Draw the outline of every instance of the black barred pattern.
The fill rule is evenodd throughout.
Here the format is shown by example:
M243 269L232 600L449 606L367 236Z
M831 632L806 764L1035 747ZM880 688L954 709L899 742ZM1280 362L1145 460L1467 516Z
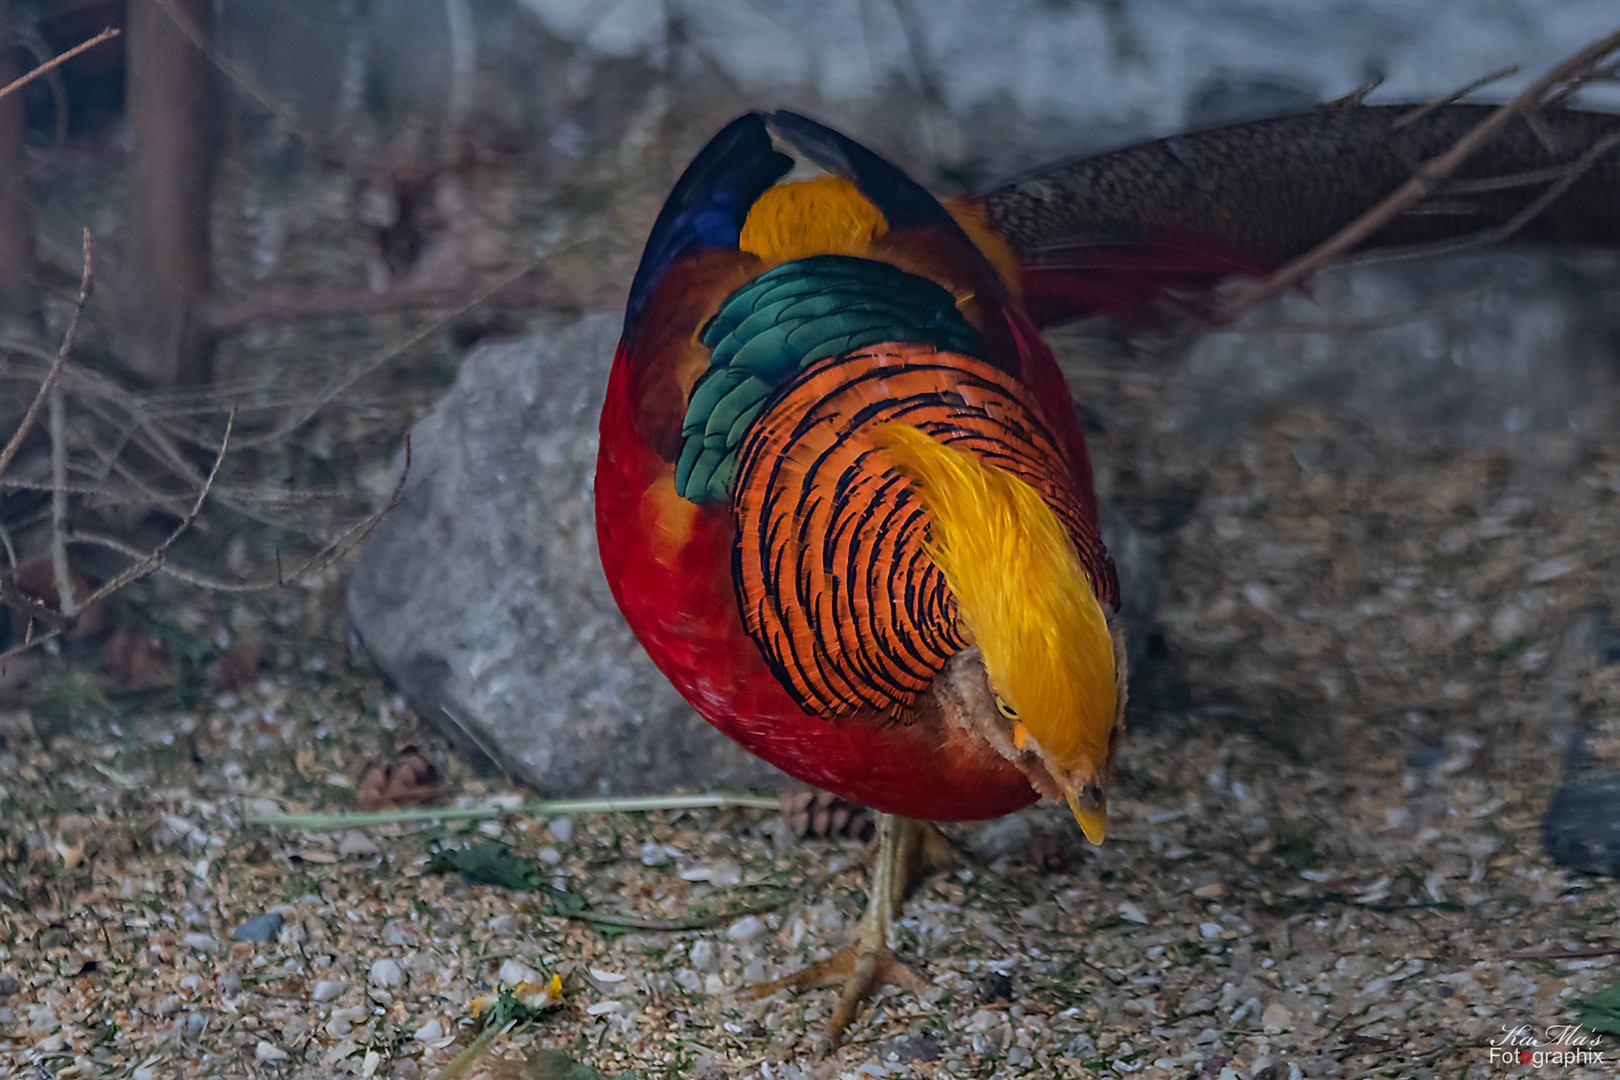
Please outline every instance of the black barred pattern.
M808 713L837 716L868 708L899 718L954 653L971 643L958 623L955 598L924 547L928 516L903 476L872 443L873 431L887 423L906 423L1022 478L1044 496L1085 552L1084 537L1096 538L1072 495L1074 484L1060 445L1019 383L983 361L922 346L890 344L816 362L790 383L744 441L733 499L737 533L732 572L744 623L780 681Z

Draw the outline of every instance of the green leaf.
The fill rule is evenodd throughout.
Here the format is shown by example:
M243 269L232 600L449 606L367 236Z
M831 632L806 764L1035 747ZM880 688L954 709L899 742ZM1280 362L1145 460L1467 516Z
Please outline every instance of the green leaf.
M589 1065L576 1061L567 1052L556 1050L539 1050L531 1053L518 1071L521 1080L645 1080L638 1074L628 1070L618 1074L616 1078L610 1078Z
M495 841L486 841L465 849L439 849L432 852L427 870L436 874L458 873L471 883L493 885L517 891L534 893L549 903L553 913L566 916L584 911L587 905L583 898L552 886L546 881L547 871L538 861L517 856L508 846Z
M1581 1022L1583 1026L1599 1032L1620 1035L1620 980L1616 980L1580 1002L1582 1009Z

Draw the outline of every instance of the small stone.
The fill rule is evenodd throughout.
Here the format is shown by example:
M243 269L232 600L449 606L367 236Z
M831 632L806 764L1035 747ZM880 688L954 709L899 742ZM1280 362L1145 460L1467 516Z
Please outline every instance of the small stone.
M1577 569L1580 565L1578 560L1566 556L1549 559L1531 566L1527 574L1527 579L1530 584L1542 584L1559 578Z
M183 936L182 942L186 947L206 952L218 951L219 943L212 935L203 933L190 933Z
M549 829L557 842L565 844L571 840L573 829L572 819L568 817L559 817L551 820L549 824Z
M384 958L376 961L370 966L368 977L370 983L375 986L386 988L396 988L402 986L404 981L404 974L398 962L389 958Z
M377 844L364 834L356 830L349 830L341 839L338 850L340 855L351 857L359 857L374 856L380 853L380 849Z
M510 938L518 936L520 929L518 917L513 913L502 913L491 918L488 924L489 930L493 936L503 938Z
M729 940L741 942L750 942L760 937L765 932L766 927L762 920L755 916L750 915L739 919L727 929L726 935Z
M1140 906L1130 901L1124 901L1119 904L1118 911L1120 917L1129 922L1145 925L1150 921Z
M9 973L0 974L0 1002L18 993L22 988L21 983Z
M255 1047L255 1059L262 1062L278 1061L287 1059L289 1055L287 1051L283 1050L264 1040L259 1040Z
M543 846L536 851L537 860L549 867L559 866L563 860L563 856L555 847Z
M1226 889L1223 883L1215 882L1200 887L1194 890L1194 895L1199 898L1209 900L1217 899L1225 895Z
M1262 1027L1266 1033L1272 1035L1279 1034L1292 1028L1293 1020L1290 1010L1281 1003L1275 1002L1264 1008L1262 1015Z
M1524 635L1529 625L1529 617L1523 608L1512 602L1500 608L1491 617L1489 628L1494 639L1500 644L1507 644Z
M1013 1001L1013 986L1010 976L1002 972L989 971L978 980L979 1001L988 1004L1003 1002Z
M1220 938L1222 933L1222 927L1217 922L1201 922L1199 927L1201 936L1205 940L1216 940Z
M941 1047L937 1041L928 1036L906 1035L880 1041L873 1046L875 1060L884 1065L899 1063L903 1064L918 1061L937 1061L941 1056Z
M537 985L543 984L546 980L532 968L522 962L508 957L501 965L496 976L500 984L508 986L516 986L523 982Z
M435 1018L431 1018L413 1032L413 1036L417 1041L430 1042L443 1038L443 1030L439 1020Z
M718 951L712 941L701 939L692 944L689 951L689 957L692 967L700 972L712 972L717 970L719 965Z
M260 915L246 921L236 927L233 932L233 937L241 941L259 943L266 943L275 940L285 921L283 916L273 912Z
M341 996L347 987L343 981L329 980L318 980L314 985L311 991L311 997L313 1001L322 1003L334 1000Z
M627 974L604 970L593 966L588 969L592 978L599 982L606 983L615 983L622 982L627 978Z
M1094 1040L1091 1035L1083 1032L1073 1037L1064 1052L1064 1056L1084 1061L1095 1060L1097 1053L1097 1048Z

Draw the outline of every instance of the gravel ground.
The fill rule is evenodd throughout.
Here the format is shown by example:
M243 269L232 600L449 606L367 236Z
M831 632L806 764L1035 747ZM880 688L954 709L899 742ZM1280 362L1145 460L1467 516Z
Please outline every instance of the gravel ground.
M905 910L900 946L928 984L921 996L886 990L835 1054L819 1056L831 991L748 1001L734 991L822 957L844 941L862 907L863 849L855 840L802 840L766 809L507 817L475 824L276 831L247 823L256 812L353 809L367 767L423 747L449 804L520 803L520 793L457 766L395 697L350 663L337 640L337 582L251 610L160 584L138 598L192 680L193 694L104 695L94 655L52 659L25 706L0 709L0 1055L9 1075L35 1077L432 1077L477 1031L471 1004L498 985L561 978L562 997L465 1075L564 1076L539 1050L564 1050L592 1076L683 1077L1176 1077L1545 1076L1560 1066L1492 1062L1505 1030L1580 1021L1580 1001L1611 983L1617 884L1561 873L1541 853L1537 828L1573 728L1606 719L1620 676L1588 647L1614 589L1612 537L1620 530L1620 444L1526 443L1516 455L1442 447L1312 410L1277 417L1212 450L1154 426L1151 386L1104 356L1089 366L1085 391L1108 422L1098 453L1101 486L1143 525L1164 566L1163 639L1138 687L1107 844L1091 850L1061 813L1042 808L986 825L949 827L961 861L924 882ZM495 841L527 861L532 876L603 912L712 926L629 930L559 915L560 899L430 872L433 853ZM230 692L209 665L246 640L263 649L269 667ZM1619 1037L1585 1029L1607 1061L1566 1075L1612 1076Z

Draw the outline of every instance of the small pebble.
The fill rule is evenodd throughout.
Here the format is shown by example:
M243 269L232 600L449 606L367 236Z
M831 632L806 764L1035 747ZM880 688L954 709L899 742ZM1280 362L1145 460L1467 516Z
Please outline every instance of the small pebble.
M490 931L493 936L501 938L510 938L518 936L520 929L518 917L513 913L502 913L491 918L488 925Z
M389 957L375 961L369 968L368 978L372 985L385 988L398 988L404 983L404 975L399 963Z
M905 1035L883 1040L875 1044L873 1048L876 1061L884 1064L939 1060L941 1053L940 1043L928 1036Z
M726 931L726 935L729 940L741 942L750 942L760 937L766 930L764 922L756 916L749 915L735 921Z
M1262 1015L1262 1027L1267 1034L1279 1034L1286 1030L1291 1029L1294 1020L1288 1008L1280 1003L1274 1002L1264 1009Z
M380 853L380 849L376 843L363 833L356 830L350 830L345 834L340 842L338 850L340 855L351 857L360 857L373 856Z
M240 941L260 943L265 943L275 940L285 921L283 916L273 912L260 915L246 921L236 927L233 932L233 937Z
M265 1062L286 1060L289 1056L287 1052L264 1040L259 1040L255 1047L255 1057L257 1061Z
M719 962L718 952L713 942L705 939L700 939L692 944L689 951L689 957L692 967L700 972L711 972L717 970Z
M346 986L345 982L333 980L318 980L314 985L311 991L311 999L317 1002L325 1002L337 999L344 993Z
M571 839L573 831L573 823L570 817L558 817L550 821L549 828L554 838L560 843L568 843Z
M543 984L546 980L531 967L516 959L508 958L501 965L497 974L497 979L501 984L509 986L516 986L521 983Z
M562 863L563 857L555 847L543 846L536 851L536 858L542 863L550 867L556 867Z
M443 1037L443 1030L439 1020L435 1018L431 1018L413 1032L413 1036L417 1041L428 1042L435 1041Z
M219 943L212 935L203 933L190 933L183 936L182 942L186 947L196 949L200 951L211 952L218 951Z
M1013 1000L1013 986L1010 976L1001 972L989 971L978 981L979 1000L987 1004L993 1004L999 1002L1009 1002Z
M1144 925L1149 923L1148 917L1138 905L1130 901L1124 901L1119 904L1118 911L1121 918L1127 921Z

